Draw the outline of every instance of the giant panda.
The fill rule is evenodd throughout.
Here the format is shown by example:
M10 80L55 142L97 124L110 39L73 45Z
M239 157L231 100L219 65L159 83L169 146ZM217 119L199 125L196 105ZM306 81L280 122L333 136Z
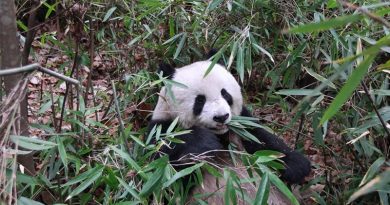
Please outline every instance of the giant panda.
M228 144L233 143L238 150L252 154L259 150L275 150L285 155L282 159L286 167L281 173L281 178L290 184L299 183L308 175L311 170L310 162L306 157L290 148L279 138L263 129L259 128L247 130L259 140L261 144L254 141L245 140L231 132L227 125L231 120L233 116L252 116L244 104L240 86L233 76L227 71L223 65L215 64L209 73L205 77L205 74L212 62L208 60L196 62L177 69L167 64L160 65L160 71L166 77L182 85L172 85L169 92L165 86L161 89L157 103L149 123L149 130L160 124L162 128L162 133L166 132L172 122L176 119L179 127L189 130L191 132L174 137L185 143L173 143L162 146L159 153L168 156L171 163L178 171L187 167L186 165L191 158L187 156L203 156L221 170L227 168L235 172L239 178L248 178L248 173L242 163L233 162L228 152L221 152L221 150L228 150ZM188 202L195 202L194 194L215 193L201 199L210 204L224 204L224 191L225 181L204 171L202 185L193 188ZM268 204L290 204L281 193L271 186L268 200ZM251 200L255 199L259 182L241 184L242 189ZM239 204L246 204L249 200L239 199Z

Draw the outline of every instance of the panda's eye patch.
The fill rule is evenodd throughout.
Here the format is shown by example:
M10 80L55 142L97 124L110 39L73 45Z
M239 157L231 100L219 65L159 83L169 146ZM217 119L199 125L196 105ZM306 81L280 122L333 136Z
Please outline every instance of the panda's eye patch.
M193 112L195 116L200 115L201 111L202 112L204 105L206 101L206 97L203 95L197 95L195 99L194 107L193 108Z
M223 88L221 91L221 94L222 96L227 102L230 106L233 104L233 99L231 95Z

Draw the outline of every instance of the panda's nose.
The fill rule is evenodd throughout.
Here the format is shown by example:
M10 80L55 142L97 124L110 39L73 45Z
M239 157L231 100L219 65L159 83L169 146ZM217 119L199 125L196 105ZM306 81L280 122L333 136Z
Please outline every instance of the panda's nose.
M224 123L229 117L229 113L226 114L212 117L214 118L213 119L213 120L220 123Z

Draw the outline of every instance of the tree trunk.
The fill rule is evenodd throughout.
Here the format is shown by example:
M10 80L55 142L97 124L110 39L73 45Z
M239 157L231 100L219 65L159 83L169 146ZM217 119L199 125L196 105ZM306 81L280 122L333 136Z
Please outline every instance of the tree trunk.
M14 1L12 0L0 0L0 62L0 68L2 69L20 67L21 65L21 54L18 40L17 36L16 17ZM14 129L16 133L15 134L19 133L24 136L29 136L28 125L27 98L25 97L20 106L20 118L15 120L19 120L19 123L14 123L20 125L20 127L15 127ZM28 174L35 175L35 169L32 155L22 155L18 157L18 162L25 167ZM19 81L23 75L20 74L16 75L8 76L3 79L6 94L10 93L10 92ZM0 140L1 138L4 136L0 136Z

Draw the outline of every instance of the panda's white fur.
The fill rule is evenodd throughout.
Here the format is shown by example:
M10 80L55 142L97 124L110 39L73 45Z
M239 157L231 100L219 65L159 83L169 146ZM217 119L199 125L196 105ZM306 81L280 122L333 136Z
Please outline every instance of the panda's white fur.
M243 102L240 86L234 78L225 68L218 64L214 65L211 71L204 77L205 74L211 63L210 61L201 61L183 67L177 70L172 78L173 81L183 84L184 86L173 85L171 89L174 94L174 99L167 95L167 91L165 87L160 91L160 96L151 120L172 119L179 117L179 124L184 128L189 128L195 125L211 128L216 134L222 134L228 131L226 124L231 120L232 115L235 116L240 114ZM203 94L206 98L206 102L200 115L196 116L193 114L194 100L198 94ZM233 98L233 105L229 106L225 99L221 96L221 89L225 89ZM225 124L217 123L212 117L224 114L224 113L228 113L229 117L225 122Z
M175 158L174 160L179 160L179 154L191 154L190 149L194 150L192 146L204 146L203 151L208 149L215 141L207 141L210 137L217 141L222 136L231 143L235 144L239 151L247 151L248 147L253 152L263 148L276 150L286 154L286 164L292 168L292 172L289 172L292 181L300 180L310 172L310 162L305 158L287 147L283 142L275 136L260 129L254 133L259 140L270 144L265 146L253 144L246 142L245 147L241 138L233 134L227 134L229 130L226 124L231 120L232 116L243 115L243 100L240 87L235 78L222 66L217 63L205 77L206 72L210 66L211 61L201 61L177 69L173 69L171 79L176 82L183 85L173 84L170 88L174 96L173 100L168 93L167 88L163 87L160 92L158 101L153 113L151 127L160 123L169 123L178 117L178 124L183 128L192 130L193 135L186 136L182 139L188 140L194 137L199 139L188 141L184 144L180 144L169 147L165 147L165 153ZM224 199L223 195L226 182L222 179L213 176L207 172L203 172L203 184L193 189L192 194L203 193L216 193L203 199L210 204L223 204ZM229 153L225 151L216 153L211 163L219 165L217 167L222 173L224 168L231 170L241 179L249 178L247 171L240 161L233 163ZM270 186L268 204L289 204L288 200L274 187ZM240 185L243 191L253 200L256 196L259 181L254 184L246 182ZM195 99L199 95L204 95L206 100L199 114L194 114ZM229 105L227 101L221 94L222 89L226 90L232 98L232 103ZM214 121L215 116L223 115L227 113L229 116L223 123ZM240 196L237 203L243 204L247 204ZM189 202L195 202L194 198L190 197ZM295 176L295 169L298 174ZM299 173L299 168L303 170Z

